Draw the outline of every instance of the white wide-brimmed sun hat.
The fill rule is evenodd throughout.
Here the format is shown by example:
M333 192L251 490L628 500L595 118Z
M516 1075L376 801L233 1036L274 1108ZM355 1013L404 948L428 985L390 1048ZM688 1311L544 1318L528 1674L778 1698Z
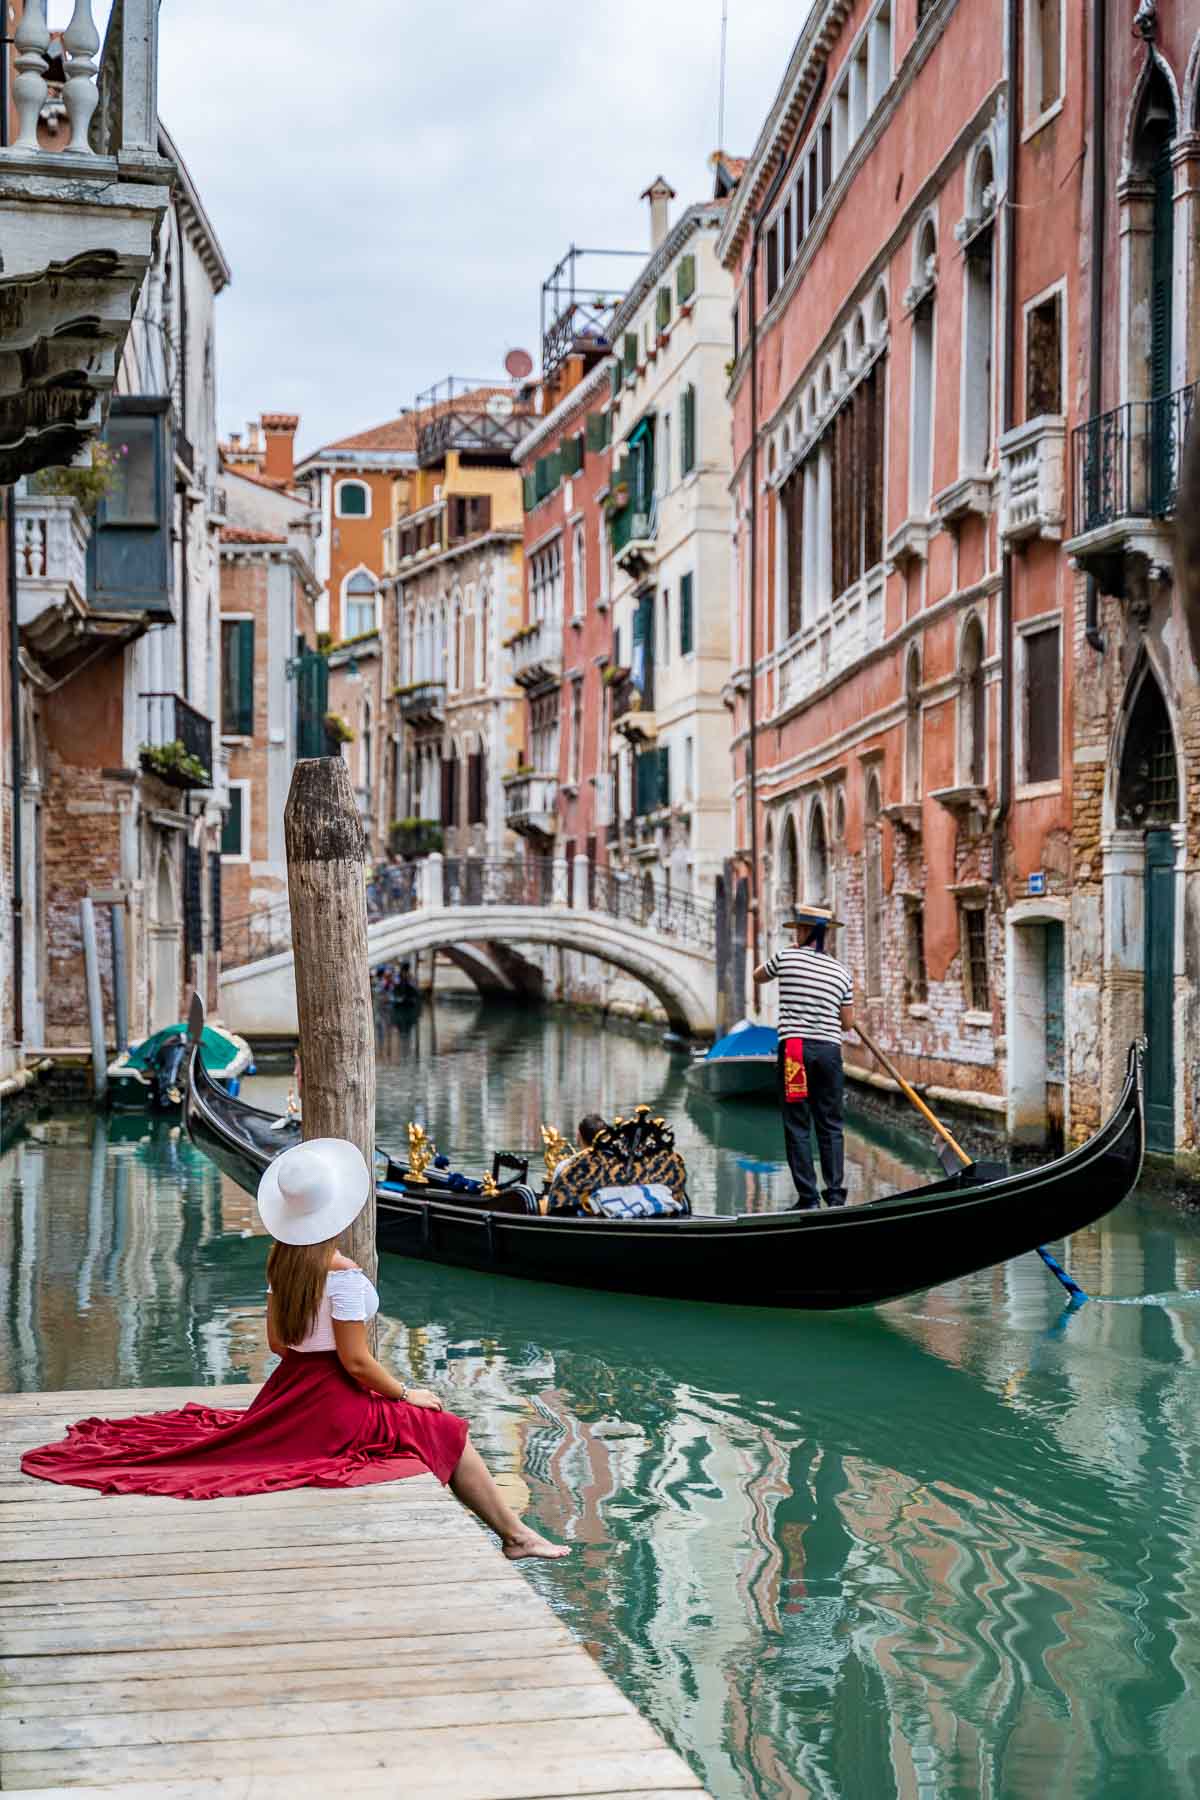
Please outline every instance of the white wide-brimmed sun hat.
M293 1245L307 1245L326 1241L340 1234L359 1215L370 1194L371 1177L365 1159L355 1144L334 1137L309 1140L285 1150L269 1164L260 1181L256 1201L262 1222L277 1241Z

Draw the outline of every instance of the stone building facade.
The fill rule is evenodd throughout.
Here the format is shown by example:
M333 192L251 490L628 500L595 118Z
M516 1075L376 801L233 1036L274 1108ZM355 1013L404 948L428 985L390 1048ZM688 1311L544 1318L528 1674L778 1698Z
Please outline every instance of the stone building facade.
M219 839L225 804L224 772L214 735L218 649L216 554L215 299L230 278L221 248L179 151L160 124L156 153L173 175L172 197L121 350L101 439L112 467L104 484L59 467L25 477L15 498L17 605L22 656L21 775L23 962L20 1001L25 1045L58 1052L86 1047L89 1033L81 902L93 901L104 1025L110 1048L178 1020L193 986L215 1005L220 933Z
M1050 1143L1085 1127L1068 1080L1067 930L1072 876L1072 576L1064 553L1066 447L1082 401L1078 378L1085 317L1078 303L1078 232L1088 193L1080 153L1086 104L1084 16L1056 0L1038 6L831 0L814 7L726 218L719 253L734 277L733 349L735 640L733 680L735 846L751 892L752 955L764 955L795 893L831 902L846 922L839 940L864 1018L909 1075L989 1113L1018 1138ZM869 1080L865 1049L847 1054Z
M1129 1042L1143 1031L1147 1038L1148 1144L1194 1174L1200 1163L1200 678L1184 610L1196 604L1196 570L1180 566L1174 538L1182 454L1200 372L1200 198L1200 4L1140 9L1133 32L1126 8L1101 0L1107 30L1089 43L1086 193L1077 304L1088 329L1080 360L1081 420L1071 439L1067 552L1075 569L1070 608L1076 680L1072 722L1073 800L1071 840L1069 1073L1073 1123L1082 1131L1094 1125L1119 1089ZM1101 97L1102 117L1091 115L1091 93Z
M729 716L721 697L730 673L729 548L730 441L725 391L732 281L715 252L728 201L726 195L687 208L672 226L668 211L673 192L661 178L647 188L652 252L612 318L612 482L609 504L612 580L612 648L605 695L609 716L612 817L609 859L650 892L711 895L727 854L729 821Z
M326 754L327 673L325 659L316 646L316 610L320 594L313 543L316 521L304 495L290 485L290 458L284 455L269 479L228 463L223 474L224 520L220 534L221 740L229 763L229 810L221 846L226 941L230 956L242 961L257 932L270 934L271 909L286 910L287 882L283 820L293 765L298 756Z

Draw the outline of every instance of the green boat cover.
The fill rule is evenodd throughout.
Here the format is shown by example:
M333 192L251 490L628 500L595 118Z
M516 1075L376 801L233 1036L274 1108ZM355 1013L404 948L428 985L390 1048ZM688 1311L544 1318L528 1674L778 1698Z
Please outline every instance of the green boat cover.
M201 1062L207 1070L216 1077L233 1065L242 1053L240 1045L220 1030L206 1025L203 1030L200 1051ZM147 1071L157 1051L167 1039L180 1034L186 1037L188 1028L184 1021L179 1024L167 1027L130 1048L127 1054L128 1060L121 1066L130 1070Z

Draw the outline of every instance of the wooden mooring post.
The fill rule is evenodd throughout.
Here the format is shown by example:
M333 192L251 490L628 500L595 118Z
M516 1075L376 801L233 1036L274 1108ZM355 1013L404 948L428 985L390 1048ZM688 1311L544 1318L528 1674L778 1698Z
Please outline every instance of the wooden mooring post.
M373 1178L376 1086L374 1019L368 959L365 838L346 763L339 757L299 760L294 767L284 820L300 1048L303 1138L339 1137L359 1145ZM377 1267L374 1182L368 1204L343 1237L342 1248L374 1281Z

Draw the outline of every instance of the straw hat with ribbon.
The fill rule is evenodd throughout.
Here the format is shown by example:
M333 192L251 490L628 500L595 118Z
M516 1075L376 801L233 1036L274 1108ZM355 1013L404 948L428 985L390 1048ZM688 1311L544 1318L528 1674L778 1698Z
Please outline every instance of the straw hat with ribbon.
M840 925L844 923L834 915L832 909L823 905L799 903L794 906L791 918L786 923L794 930L816 928L827 928Z

